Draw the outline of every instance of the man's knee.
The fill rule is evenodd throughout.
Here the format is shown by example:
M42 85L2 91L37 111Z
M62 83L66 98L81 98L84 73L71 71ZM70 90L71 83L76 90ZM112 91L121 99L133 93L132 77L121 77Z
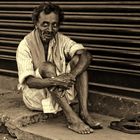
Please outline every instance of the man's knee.
M82 56L86 57L87 61L90 63L92 59L92 56L89 52L81 50L82 51L78 51L80 52L75 55L74 56L71 60L70 63L70 65L72 69L76 66L79 61L81 55L84 55Z
M56 69L54 64L50 62L44 62L40 65L39 70L39 72L42 77L42 78L46 78L49 77L47 78L54 76L56 76Z

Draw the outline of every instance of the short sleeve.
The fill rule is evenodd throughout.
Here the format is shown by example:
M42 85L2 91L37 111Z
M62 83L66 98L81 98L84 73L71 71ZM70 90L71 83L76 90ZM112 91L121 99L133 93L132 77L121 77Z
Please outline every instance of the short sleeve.
M32 61L31 54L29 49L25 40L22 40L19 45L16 53L16 58L18 70L19 82L21 84L23 84L26 77L31 76L29 75L33 76L35 75L35 74Z
M85 49L83 45L79 43L77 43L68 37L63 35L63 37L64 51L65 55L72 58L76 52L77 51L83 49Z
M76 52L77 51L83 49L85 49L82 44L76 43L74 44L70 47L69 54L72 58Z

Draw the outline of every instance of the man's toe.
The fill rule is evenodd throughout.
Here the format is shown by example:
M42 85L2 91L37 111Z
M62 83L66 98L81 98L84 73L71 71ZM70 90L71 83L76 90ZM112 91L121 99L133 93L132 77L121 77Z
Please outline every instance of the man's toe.
M93 133L95 131L91 128L90 127L90 132Z

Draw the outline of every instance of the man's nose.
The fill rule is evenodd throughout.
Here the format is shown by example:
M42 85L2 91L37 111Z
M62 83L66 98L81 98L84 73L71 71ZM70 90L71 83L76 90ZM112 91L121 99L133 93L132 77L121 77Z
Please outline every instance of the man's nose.
M48 31L51 32L53 31L53 28L51 24L48 26Z

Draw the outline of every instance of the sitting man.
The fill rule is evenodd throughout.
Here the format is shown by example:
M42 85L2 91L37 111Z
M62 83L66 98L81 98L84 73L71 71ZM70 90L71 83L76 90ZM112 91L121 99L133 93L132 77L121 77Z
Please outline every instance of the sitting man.
M45 113L56 113L62 109L67 119L68 124L68 128L78 133L83 134L88 134L93 132L93 129L99 129L103 127L99 123L95 122L89 114L87 108L88 86L87 68L89 65L92 57L85 49L82 45L77 43L69 38L58 31L63 14L59 6L49 3L47 4L42 4L36 8L34 10L32 18L35 26L34 30L30 33L26 35L20 43L18 47L16 56L18 69L19 81L19 87L23 94L23 100L25 104L29 109L34 110L39 110ZM71 107L70 104L75 98L78 94L79 104L79 115L76 114Z

